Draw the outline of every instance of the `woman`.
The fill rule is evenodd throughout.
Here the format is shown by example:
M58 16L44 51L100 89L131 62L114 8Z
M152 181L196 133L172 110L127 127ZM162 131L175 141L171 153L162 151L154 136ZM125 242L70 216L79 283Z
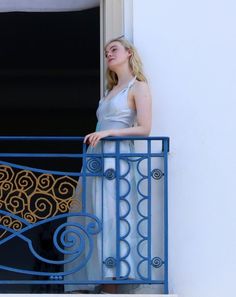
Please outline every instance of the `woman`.
M96 131L85 136L84 143L90 144L87 153L115 153L116 149L116 145L115 141L108 141L100 142L102 138L110 136L148 136L151 129L151 97L149 87L142 70L142 63L136 50L132 44L123 38L118 38L110 41L105 47L105 54L107 65L107 89L106 96L100 100L97 112L98 121ZM95 242L94 247L95 251L86 266L88 279L95 279L101 277L101 272L97 273L98 267L104 266L102 274L103 278L108 279L116 278L116 271L114 265L101 265L106 263L106 259L114 259L116 254L116 222L115 218L117 205L115 192L116 186L116 179L110 180L103 179L99 177L86 177L86 197L90 198L91 205L90 210L95 215L103 220L103 224L102 237L98 237ZM137 235L134 227L129 233L126 239L129 243L131 250L127 258L127 262L129 267L129 278L135 278L135 256L136 244L135 239ZM135 185L132 186L134 179L134 172L130 171L125 176L131 186L126 198L129 204L134 208L136 201L137 191ZM128 153L133 151L133 142L129 141L121 141L119 145L119 151ZM104 158L104 171L112 169L115 171L116 166L114 158ZM116 285L104 284L102 290L109 293L116 293ZM120 160L120 174L127 172L128 164L128 160ZM135 214L131 211L127 217L128 226L132 226L132 222L135 222ZM120 271L120 275L125 275L127 271L127 265L121 265ZM120 180L120 192L127 187L125 181ZM120 227L122 233L127 228L127 223ZM127 204L120 207L120 212L125 211ZM81 279L81 272L73 274ZM122 250L127 248L121 245Z

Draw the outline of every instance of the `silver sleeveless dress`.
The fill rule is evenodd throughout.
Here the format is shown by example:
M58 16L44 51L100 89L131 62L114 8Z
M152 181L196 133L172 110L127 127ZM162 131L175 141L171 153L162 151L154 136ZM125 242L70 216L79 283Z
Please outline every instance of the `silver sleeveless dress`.
M117 249L116 242L116 221L117 209L116 193L117 187L116 182L116 178L110 179L103 178L100 176L90 176L86 178L86 211L96 216L102 223L102 231L93 238L93 251L89 260L83 268L78 271L66 276L65 280L72 281L85 280L99 280L116 277L116 268L115 261ZM131 161L125 158L119 161L120 173L121 178L119 181L119 197L123 197L119 204L120 217L124 217L125 219L120 220L120 236L124 236L124 240L121 240L119 244L120 256L122 260L120 264L120 276L133 279L138 278L137 273L137 233L136 228L137 222L135 209L137 209L137 191L135 179L135 170ZM132 127L135 123L136 119L136 111L132 109L128 106L128 93L136 78L135 76L124 89L110 99L102 98L99 102L97 113L98 123L97 121L96 131L112 129L119 129ZM104 152L105 153L115 153L116 145L114 141L103 141L103 148L100 141L96 147L89 146L87 152L93 154ZM105 157L103 163L103 168L104 172L115 172L116 166L116 162L114 157ZM132 141L120 141L120 153L128 153L134 151L134 146ZM65 291L69 291L94 288L94 285L65 285ZM65 271L70 271L78 266L78 259L65 265ZM77 188L77 195L76 199L81 199L80 181ZM71 222L74 218L69 218Z

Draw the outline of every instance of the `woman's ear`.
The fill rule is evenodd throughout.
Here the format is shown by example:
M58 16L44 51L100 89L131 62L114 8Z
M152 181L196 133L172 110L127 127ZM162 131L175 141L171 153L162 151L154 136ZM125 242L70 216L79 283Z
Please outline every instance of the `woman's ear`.
M128 51L128 57L131 57L132 56L132 52L129 48L127 51Z

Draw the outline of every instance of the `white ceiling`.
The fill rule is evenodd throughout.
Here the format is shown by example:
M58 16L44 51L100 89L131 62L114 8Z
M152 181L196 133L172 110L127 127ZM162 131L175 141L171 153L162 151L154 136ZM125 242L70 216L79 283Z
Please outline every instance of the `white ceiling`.
M21 11L32 11L36 12L45 11L77 11L99 6L100 0L0 0L0 12Z

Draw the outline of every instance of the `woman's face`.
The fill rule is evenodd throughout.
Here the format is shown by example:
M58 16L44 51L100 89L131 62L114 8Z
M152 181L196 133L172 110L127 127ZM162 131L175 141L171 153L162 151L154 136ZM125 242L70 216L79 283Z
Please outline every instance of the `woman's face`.
M107 63L107 67L108 66L110 70L115 70L117 66L119 66L125 63L128 63L130 55L131 55L130 51L125 48L120 42L116 41L114 41L107 45L106 49L105 50L105 55Z

